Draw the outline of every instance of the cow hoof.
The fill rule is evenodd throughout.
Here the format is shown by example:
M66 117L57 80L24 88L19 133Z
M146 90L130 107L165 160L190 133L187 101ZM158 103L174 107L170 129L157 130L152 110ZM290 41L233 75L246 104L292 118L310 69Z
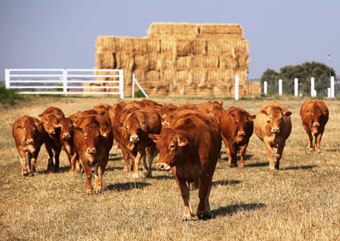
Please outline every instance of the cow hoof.
M209 213L198 213L197 215L199 219L206 220L211 218L211 214Z
M237 164L232 163L228 165L230 166L228 167L232 168L237 167Z
M28 172L27 171L23 171L25 172L22 172L23 177L24 176L28 176Z
M31 172L30 174L32 177L36 175L36 173L35 172Z
M98 195L99 194L103 193L102 192L102 190L95 190L93 193Z
M322 153L321 150L316 150L317 153L320 154Z
M239 164L241 165L238 167L243 168L245 167L244 164Z
M137 175L135 172L134 174L133 172L132 177L136 179L139 178L138 172Z
M183 217L182 221L192 221L192 217L191 214L184 214Z
M146 178L151 178L152 177L152 173L148 172L145 172L144 175Z
M309 151L312 152L315 150L313 148L309 148Z

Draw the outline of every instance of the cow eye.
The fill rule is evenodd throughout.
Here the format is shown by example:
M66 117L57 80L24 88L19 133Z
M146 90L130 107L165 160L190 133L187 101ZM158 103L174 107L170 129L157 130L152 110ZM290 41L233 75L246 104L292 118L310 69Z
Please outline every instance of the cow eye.
M270 120L267 120L267 123L270 123Z
M173 149L175 146L173 143L169 145L169 149Z

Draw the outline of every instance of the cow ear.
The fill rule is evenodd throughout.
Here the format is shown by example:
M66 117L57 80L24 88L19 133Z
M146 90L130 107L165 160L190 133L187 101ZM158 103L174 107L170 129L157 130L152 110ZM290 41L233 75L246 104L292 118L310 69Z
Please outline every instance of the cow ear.
M55 128L62 128L62 125L59 123L55 125Z
M251 120L249 121L254 121L256 119L256 115L251 115L249 119Z
M157 143L159 139L159 136L161 135L157 134L148 134L148 137L152 139L153 141L153 142Z
M177 139L178 146L182 147L188 145L189 142L187 137L182 136L178 136Z
M79 127L74 127L73 131L74 129L74 132L82 132L82 129Z
M106 128L104 129L99 129L100 133L103 137L107 137L108 135L109 130Z
M289 111L283 114L286 115L284 116L288 117L293 113Z
M262 113L266 115L269 115L269 112L266 110L261 110L261 114Z

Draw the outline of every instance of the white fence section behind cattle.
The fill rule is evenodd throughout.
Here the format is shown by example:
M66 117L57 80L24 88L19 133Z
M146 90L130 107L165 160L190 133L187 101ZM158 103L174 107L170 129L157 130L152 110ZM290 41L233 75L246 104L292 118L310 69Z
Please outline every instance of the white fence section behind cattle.
M135 96L135 85L139 86L138 87L144 95L146 98L150 98L149 97L145 92L143 88L141 86L138 81L135 77L135 74L133 74L132 81L132 98L136 97Z
M101 94L120 95L120 98L124 98L124 81L123 70L117 69L5 69L5 80L6 88L17 89L20 94L61 94L65 95L82 94ZM102 84L98 86L92 86L89 84ZM104 79L99 81L97 78Z

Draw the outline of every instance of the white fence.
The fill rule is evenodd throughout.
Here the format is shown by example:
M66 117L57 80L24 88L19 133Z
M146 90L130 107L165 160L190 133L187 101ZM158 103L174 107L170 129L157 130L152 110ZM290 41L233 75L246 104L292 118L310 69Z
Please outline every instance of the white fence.
M5 84L7 89L17 89L20 94L61 94L65 95L72 94L103 94L120 95L120 98L124 98L124 79L123 70L117 69L5 69ZM91 83L101 84L105 83L105 86L90 86ZM103 78L103 80L97 80L97 78ZM102 90L105 89L105 91L94 91L97 90ZM105 80L105 78L111 79L113 80Z
M334 76L331 76L330 79L330 86L327 90L327 97L330 98L335 98L335 85ZM311 83L310 81L311 87L311 97L315 97L317 96L317 92L315 89L315 81L314 77L311 77ZM299 83L298 78L294 78L294 96L298 96L298 89ZM268 85L267 81L264 81L263 84L263 91L264 95L267 95L268 91ZM282 95L282 79L279 79L278 82L278 91L279 95Z

